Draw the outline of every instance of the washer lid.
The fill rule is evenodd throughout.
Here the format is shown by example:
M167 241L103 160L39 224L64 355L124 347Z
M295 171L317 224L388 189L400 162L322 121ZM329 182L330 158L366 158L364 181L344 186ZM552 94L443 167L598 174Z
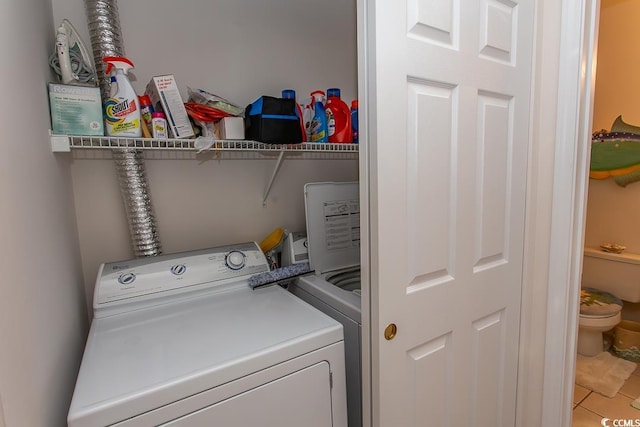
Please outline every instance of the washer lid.
M307 304L279 286L274 286L251 290L248 285L203 297L95 319L92 324L68 416L69 426L109 425L229 382L343 340L342 326L338 322Z
M305 207L309 260L311 268L318 273L322 273L348 267L360 266L360 219L359 186L358 182L325 182L323 183L309 183L305 185Z

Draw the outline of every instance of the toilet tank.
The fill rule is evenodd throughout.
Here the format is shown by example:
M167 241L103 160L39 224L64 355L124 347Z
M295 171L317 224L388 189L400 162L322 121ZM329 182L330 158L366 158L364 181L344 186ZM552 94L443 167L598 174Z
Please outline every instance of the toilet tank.
M585 248L584 253L582 273L582 286L595 288L603 291L610 292L622 300L635 303L640 302L640 254L626 253L617 254L606 252L596 248Z

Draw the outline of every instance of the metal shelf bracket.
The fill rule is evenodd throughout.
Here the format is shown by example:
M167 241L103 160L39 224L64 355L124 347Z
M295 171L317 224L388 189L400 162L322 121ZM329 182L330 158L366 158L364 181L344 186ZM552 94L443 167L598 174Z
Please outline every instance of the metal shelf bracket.
M285 153L284 149L282 152L281 150L277 160L277 161L266 189L264 193L262 203L263 207L266 207L266 201L268 196L276 177L282 162Z

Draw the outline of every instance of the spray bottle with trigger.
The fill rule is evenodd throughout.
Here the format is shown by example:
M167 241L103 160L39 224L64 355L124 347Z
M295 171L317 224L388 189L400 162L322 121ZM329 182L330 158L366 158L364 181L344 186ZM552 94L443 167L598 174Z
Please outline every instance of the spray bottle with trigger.
M311 93L313 109L312 117L310 126L311 142L318 143L328 142L328 126L324 103L325 92L317 90Z
M107 133L110 136L141 137L141 122L140 109L138 105L138 97L127 76L128 71L134 68L133 64L129 59L122 57L103 57L103 62L107 63L106 74L110 74L114 72L117 90L105 101L105 121Z

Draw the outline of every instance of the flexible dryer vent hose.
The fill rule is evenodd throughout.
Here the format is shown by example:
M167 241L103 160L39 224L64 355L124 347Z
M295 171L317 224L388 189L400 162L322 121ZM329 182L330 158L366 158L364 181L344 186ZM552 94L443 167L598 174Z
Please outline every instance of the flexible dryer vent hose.
M135 257L160 255L162 252L149 190L142 151L133 149L115 149L114 154L114 161L124 203ZM104 56L125 56L117 6L117 0L85 0L85 5L91 42L95 65L103 99L107 99L109 92L109 76L105 75L106 64L101 61Z

